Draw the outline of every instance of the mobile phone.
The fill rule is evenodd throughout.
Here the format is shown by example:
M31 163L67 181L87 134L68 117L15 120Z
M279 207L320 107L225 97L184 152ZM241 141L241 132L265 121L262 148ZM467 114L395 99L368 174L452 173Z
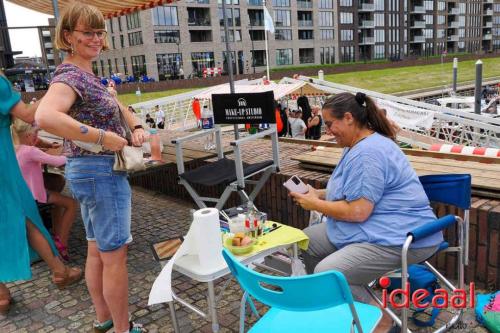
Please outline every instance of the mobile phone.
M295 192L299 193L304 194L308 192L308 188L306 184L303 183L300 179L300 178L295 175L288 180L283 184L290 192Z

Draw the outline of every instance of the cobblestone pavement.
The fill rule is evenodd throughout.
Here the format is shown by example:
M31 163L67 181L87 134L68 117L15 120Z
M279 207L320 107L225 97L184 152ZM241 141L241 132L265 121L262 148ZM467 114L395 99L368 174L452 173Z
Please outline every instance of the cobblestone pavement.
M189 209L194 206L184 201L146 191L140 188L133 188L133 231L134 241L130 247L129 256L129 283L130 305L129 310L134 319L143 324L152 332L173 332L167 305L146 306L151 285L160 271L160 265L154 260L150 245L156 241L181 235L187 232L189 224ZM95 315L84 281L61 292L51 283L49 269L44 263L40 262L33 265L33 280L9 285L14 301L7 318L0 315L0 333L16 332L89 332ZM238 332L239 303L241 298L241 292L236 282L230 281L218 304L218 311L222 332ZM197 283L176 273L173 278L174 288L179 296L189 300L201 308L206 308L206 284ZM79 217L74 226L70 246L71 264L83 266L86 252L86 243L81 219ZM182 332L211 332L211 324L176 304L179 323ZM465 327L452 330L452 332L471 332L482 333L486 331L475 322L473 311L469 311L464 317ZM225 280L219 279L216 286L221 287L225 284ZM444 311L439 317L443 318L449 316L449 312ZM413 332L428 332L424 329ZM260 306L261 313L266 310Z

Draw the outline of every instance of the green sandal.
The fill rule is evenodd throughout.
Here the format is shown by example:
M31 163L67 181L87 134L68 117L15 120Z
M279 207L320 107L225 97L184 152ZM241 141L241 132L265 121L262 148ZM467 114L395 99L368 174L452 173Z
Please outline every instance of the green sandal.
M97 321L94 321L93 326L93 332L96 333L104 333L108 332L112 327L113 329L113 322L111 319L99 324Z
M142 324L136 323L131 321L130 324L129 332L132 333L147 333L148 331L148 330L144 328Z

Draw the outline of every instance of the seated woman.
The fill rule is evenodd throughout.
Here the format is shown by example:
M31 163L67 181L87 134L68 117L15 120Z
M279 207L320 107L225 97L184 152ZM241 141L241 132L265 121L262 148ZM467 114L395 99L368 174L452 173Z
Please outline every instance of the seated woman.
M54 241L59 253L64 260L69 260L67 248L70 231L76 216L76 204L75 200L56 191L46 189L42 172L42 164L46 164L58 167L66 164L66 157L62 156L55 156L46 153L34 146L37 141L37 134L38 130L20 119L16 119L12 125L13 140L15 144L17 159L24 178L37 202L53 204L57 208L53 217L53 225Z
M304 256L306 269L309 273L336 270L342 272L351 285L354 297L360 301L368 302L362 286L380 277L385 273L401 267L401 251L408 232L427 223L431 223L436 219L419 179L403 153L394 141L394 130L372 99L361 93L354 95L346 92L327 98L322 111L327 134L334 135L338 144L344 148L343 154L328 183L326 190L316 190L310 186L307 194L290 193L294 200L305 209L318 211L327 217L326 222L307 227L304 231L310 238L310 245ZM408 264L418 263L428 258L436 252L443 238L440 232L414 243L408 253Z

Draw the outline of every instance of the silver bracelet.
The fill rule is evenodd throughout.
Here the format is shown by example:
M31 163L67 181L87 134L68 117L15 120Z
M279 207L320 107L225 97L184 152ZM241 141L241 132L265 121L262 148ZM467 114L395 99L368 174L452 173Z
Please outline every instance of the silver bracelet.
M102 129L98 129L98 139L96 143L98 145L102 145L103 143L104 137L105 135L105 131Z

